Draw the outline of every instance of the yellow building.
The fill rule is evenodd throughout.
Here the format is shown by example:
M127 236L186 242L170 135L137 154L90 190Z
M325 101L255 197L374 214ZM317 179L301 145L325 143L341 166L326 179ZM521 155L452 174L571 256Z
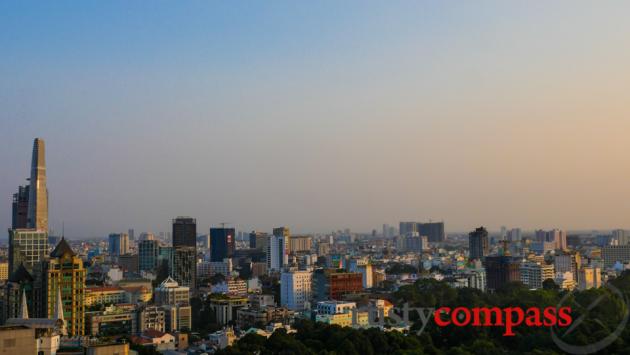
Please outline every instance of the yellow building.
M342 327L352 327L352 312L345 312L347 313L327 314L316 314L316 321L319 322L326 323L332 325L338 325Z
M46 269L47 279L47 290L48 318L54 317L57 296L59 292L63 307L63 318L65 319L67 332L71 336L84 335L85 321L85 287L87 271L84 267L82 259L75 254L63 237L52 253Z
M8 280L9 274L9 266L8 262L0 262L0 281L3 281Z
M90 306L98 304L112 304L125 303L127 298L125 292L122 288L114 286L112 287L102 287L92 287L86 288L85 293L85 306Z

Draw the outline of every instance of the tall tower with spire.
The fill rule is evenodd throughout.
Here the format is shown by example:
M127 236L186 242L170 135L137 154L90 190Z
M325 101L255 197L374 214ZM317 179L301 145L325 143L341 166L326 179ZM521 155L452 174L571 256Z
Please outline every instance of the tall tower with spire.
M45 147L44 140L37 137L34 141L32 157L28 204L27 223L28 227L39 230L48 231L48 195L46 174L45 153Z

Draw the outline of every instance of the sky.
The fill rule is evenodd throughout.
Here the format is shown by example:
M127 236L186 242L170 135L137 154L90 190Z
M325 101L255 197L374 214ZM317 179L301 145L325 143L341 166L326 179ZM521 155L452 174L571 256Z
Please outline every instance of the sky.
M630 20L630 1L553 1L285 1L54 1L1 1L0 10L0 229L7 230L11 222L11 196L28 175L33 138L46 140L51 229L59 231L63 221L68 238L93 238L133 228L137 231L169 231L171 218L181 215L197 217L199 234L222 222L234 224L239 230L267 230L285 224L296 232L323 232L343 228L366 232L404 220L445 220L447 232L472 230L476 226L567 229L630 228Z

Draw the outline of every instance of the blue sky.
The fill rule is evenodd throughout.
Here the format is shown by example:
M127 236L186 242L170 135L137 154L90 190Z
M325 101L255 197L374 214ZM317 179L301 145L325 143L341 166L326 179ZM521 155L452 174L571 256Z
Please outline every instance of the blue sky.
M127 229L168 231L170 218L186 214L198 218L200 233L212 225L229 220L242 230L264 229L285 223L297 231L323 231L345 227L366 231L405 219L445 219L449 230L468 230L478 225L499 226L582 228L628 227L630 192L624 180L628 172L629 87L627 2L585 2L325 2L147 2L51 2L7 1L0 3L0 161L0 194L7 202L0 204L0 228L9 227L11 194L27 175L32 139L37 136L47 140L52 227L58 229L64 220L69 237L92 237Z

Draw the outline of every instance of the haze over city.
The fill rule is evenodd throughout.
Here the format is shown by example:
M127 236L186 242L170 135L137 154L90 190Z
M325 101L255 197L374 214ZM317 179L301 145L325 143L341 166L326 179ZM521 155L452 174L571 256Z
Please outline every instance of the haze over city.
M627 43L629 3L522 3L482 2L462 4L347 2L292 3L288 2L238 3L191 2L174 8L159 2L148 7L125 2L91 3L61 2L50 3L8 2L0 3L0 193L0 229L7 231L11 223L11 196L29 175L33 138L45 139L51 228L59 232L63 220L68 239L99 237L118 231L169 231L172 218L182 214L196 217L200 234L225 221L244 231L287 225L297 232L322 232L343 228L368 232L386 222L396 226L401 220L445 220L447 231L469 231L482 224L496 230L502 225L525 228L606 229L630 227L629 157L630 48Z

